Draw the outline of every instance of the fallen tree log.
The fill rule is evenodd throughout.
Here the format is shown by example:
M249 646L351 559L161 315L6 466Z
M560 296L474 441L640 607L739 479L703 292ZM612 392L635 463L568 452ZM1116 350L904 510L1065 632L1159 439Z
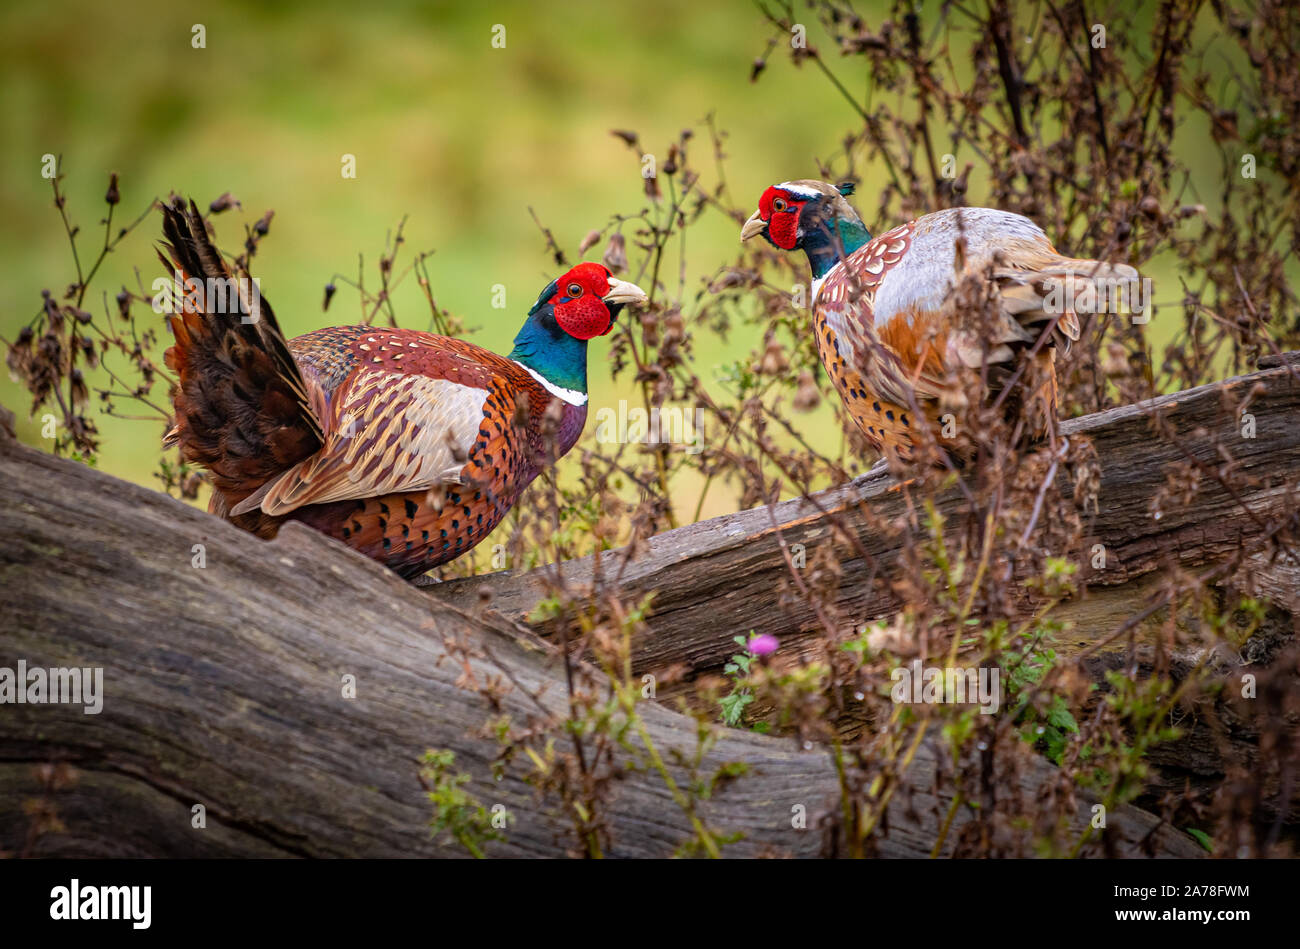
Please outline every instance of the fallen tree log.
M553 649L512 624L439 601L357 554L293 523L268 543L166 496L17 444L0 431L0 659L34 666L103 668L103 711L90 716L78 705L24 704L0 708L0 850L44 856L448 856L465 851L428 831L432 809L416 776L425 749L450 749L484 805L503 804L517 817L505 840L487 845L493 856L556 856L571 848L570 821L510 768L499 782L489 777L495 746L480 733L489 709L480 697L457 684L462 675L489 677L507 671L513 686L500 697L502 711L523 718L533 709L525 693L541 691L543 704L558 712L564 705L563 671ZM817 817L838 806L835 770L824 751L803 751L788 740L730 730L710 751L705 763L742 762L751 770L700 805L708 825L741 836L726 855L815 855L822 849ZM607 806L613 856L666 856L692 835L691 821L652 771L630 771L620 778ZM929 856L951 801L935 775L936 751L922 744L908 774L907 803L893 803L876 847L883 856ZM1145 812L1126 805L1111 813L1102 843L1118 854L1201 855L1198 844ZM643 716L655 745L692 751L697 722L647 702ZM1020 794L1037 795L1060 779L1055 769L1026 750L1014 771ZM449 662L448 640L470 642L479 654ZM790 813L801 804L809 815L806 830L794 829ZM1086 825L1089 801L1080 794L1076 831ZM343 697L343 677L355 677L355 698ZM194 826L200 805L206 826ZM670 762L679 784L686 774Z
M1261 548L1265 531L1294 510L1300 485L1300 370L1284 366L1064 422L1062 433L1091 439L1102 462L1100 492L1091 532L1107 549L1107 569L1088 575L1086 595L1065 607L1066 617L1076 620L1077 649L1112 631L1114 619L1138 602L1130 595L1106 596L1109 591L1145 578L1172 562L1189 569L1216 564L1242 547ZM874 535L864 521L863 504L881 521L905 515L907 501L888 472L879 467L848 484L801 498L707 520L650 537L631 560L620 551L602 553L599 577L633 599L654 592L654 614L633 658L638 669L653 670L684 662L695 673L717 672L735 649L732 636L754 629L782 637L783 644L797 649L813 636L818 624L810 606L780 597L788 571L778 538L811 549L834 540L832 517L854 529L861 544L881 568L878 577L885 581L900 552L897 540ZM1236 472L1250 483L1234 494L1210 479L1192 504L1154 516L1147 508L1170 465L1186 459L1175 442L1153 436L1150 419L1158 413L1174 425L1199 462L1214 467L1221 463L1214 439L1192 436L1199 428L1211 434L1237 431L1238 421L1225 408L1224 396L1257 390L1249 406L1257 424L1253 439L1231 435ZM501 617L522 622L548 592L555 568L545 567L526 572L502 571L428 586L441 601L469 609L485 601ZM897 612L899 605L884 584L873 583L870 566L846 543L837 556L843 570L834 605L856 625ZM1300 612L1300 566L1284 558L1259 557L1253 565L1259 592L1289 612ZM591 588L597 578L593 556L563 563L564 583L570 588ZM964 499L953 489L939 499L939 512L956 515Z
M1088 572L1080 596L1060 606L1053 615L1070 626L1057 651L1067 656L1087 651L1095 676L1122 663L1128 638L1106 641L1130 619L1151 610L1135 632L1138 643L1157 635L1169 612L1160 605L1164 576L1171 568L1206 573L1243 554L1248 569L1232 572L1232 591L1262 597L1276 608L1255 639L1242 648L1242 662L1265 662L1295 637L1300 609L1300 565L1271 539L1300 536L1295 514L1300 503L1300 353L1264 362L1274 368L1064 422L1063 435L1091 439L1102 465L1099 495L1089 534L1106 549L1106 569ZM779 637L784 655L809 661L820 656L822 630L807 598L784 596L790 572L782 548L802 544L810 554L819 545L834 543L841 572L832 605L845 620L844 635L901 608L888 583L903 551L901 538L873 533L865 515L884 523L906 516L909 501L888 472L880 468L842 487L672 530L648 539L632 560L615 551L562 564L564 586L574 592L614 584L629 602L653 592L652 614L633 646L633 668L637 675L684 665L689 672L675 692L688 695L692 679L720 672L737 648L732 638L754 630ZM473 612L488 603L491 613L522 623L556 583L552 566L521 573L501 572L429 586L438 599ZM1253 769L1257 750L1252 728L1232 729L1227 758L1202 729L1160 751L1165 770L1153 784L1156 790L1214 783L1232 762ZM1193 503L1155 513L1149 508L1170 467L1191 460L1210 473L1223 468L1230 476L1222 481L1205 476ZM956 518L966 501L953 489L936 500L939 513ZM853 544L837 542L833 519L850 529L875 564L864 561ZM1300 822L1300 789L1293 784L1287 799ZM1253 437L1243 437L1242 406L1252 417ZM552 625L542 622L535 629L548 636ZM1269 776L1269 794L1281 783ZM1156 418L1169 428L1161 435Z

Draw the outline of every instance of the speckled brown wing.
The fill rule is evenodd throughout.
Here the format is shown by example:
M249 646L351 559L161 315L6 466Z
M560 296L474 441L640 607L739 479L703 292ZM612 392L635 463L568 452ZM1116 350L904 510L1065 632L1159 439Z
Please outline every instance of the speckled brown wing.
M281 516L301 507L405 492L418 492L465 483L463 472L478 445L491 396L495 410L514 417L517 374L512 363L478 347L430 334L357 327L351 340L347 372L330 391L323 447L232 509L235 516L257 508L267 515ZM313 360L327 373L331 371L330 358L317 355Z
M377 560L404 577L415 577L466 552L483 540L501 521L541 467L535 452L539 417L552 405L552 397L515 362L458 340L436 337L433 345L443 357L429 360L435 371L459 384L486 392L463 468L444 484L410 491L407 486L389 493L303 505L287 514ZM431 341L405 338L404 331L375 331L365 327L366 333L341 352L337 342L322 346L319 334L298 359L313 372L327 374L326 383L338 379L339 399L352 373L361 373L367 360L396 356L395 345L413 352L410 342ZM566 450L582 427L586 407L565 414L572 431L560 447ZM420 364L404 356L398 362L408 370Z
M923 392L928 387L924 376L943 370L934 353L926 352L910 367L896 347L897 340L883 338L874 325L873 307L875 294L886 274L900 262L909 247L912 224L905 224L875 238L849 256L845 263L833 269L817 290L814 305L814 328L819 355L853 422L879 452L893 451L906 460L912 456L911 432L916 420L911 404L919 384Z
M430 490L408 491L297 508L288 515L379 561L404 577L415 577L470 550L491 533L511 509L536 472L520 448L520 434L511 421L516 400L503 392L493 392L488 398L477 441L457 483Z

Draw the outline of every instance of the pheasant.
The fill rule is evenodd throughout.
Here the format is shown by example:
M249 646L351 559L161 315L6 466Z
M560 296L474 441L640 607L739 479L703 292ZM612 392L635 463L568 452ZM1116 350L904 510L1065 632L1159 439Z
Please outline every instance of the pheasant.
M1006 402L1010 410L1019 412L1031 438L1055 433L1056 409L1055 347L1067 348L1081 334L1076 305L1085 295L1130 286L1139 273L1128 265L1066 257L1058 253L1041 229L1025 216L987 208L952 208L928 214L873 238L847 199L853 187L800 179L771 186L762 194L757 211L742 225L742 242L760 234L778 249L805 251L812 269L811 304L818 353L857 428L877 450L908 462L916 454L918 410L937 436L943 431L941 406L961 403L959 373L986 367L990 388L1013 384L1018 354L1030 354L1019 397ZM962 321L956 288L967 278L987 278L996 292L997 313L988 339Z
M467 552L488 535L542 469L570 450L585 427L587 341L608 333L622 306L645 301L646 293L595 263L581 263L543 289L506 357L452 337L365 325L325 328L286 341L268 304L234 275L210 240L200 212L178 200L164 208L165 266L174 270L183 304L168 319L176 340L164 357L179 379L172 393L176 422L164 442L178 445L183 459L208 469L213 488L210 511L261 537L274 537L283 521L296 520L338 540L410 579ZM231 287L221 298L203 287Z

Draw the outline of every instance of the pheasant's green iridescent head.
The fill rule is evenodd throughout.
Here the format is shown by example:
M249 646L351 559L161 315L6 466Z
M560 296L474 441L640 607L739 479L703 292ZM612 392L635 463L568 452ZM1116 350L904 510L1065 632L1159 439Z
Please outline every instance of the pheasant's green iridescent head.
M822 277L841 259L868 242L871 236L858 214L845 198L853 192L852 184L834 185L824 181L808 179L780 183L767 188L760 199L758 210L744 224L741 235L743 241L760 234L774 246L784 250L805 250L816 278Z
M510 357L539 374L552 384L579 393L586 393L586 344L590 339L609 333L616 318L625 305L645 302L647 295L636 284L616 279L603 265L582 262L543 289L516 338Z

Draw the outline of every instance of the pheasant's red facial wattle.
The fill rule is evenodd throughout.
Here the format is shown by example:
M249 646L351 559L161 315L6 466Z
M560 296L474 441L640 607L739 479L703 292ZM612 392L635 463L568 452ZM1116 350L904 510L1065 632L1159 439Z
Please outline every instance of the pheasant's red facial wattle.
M556 322L569 335L581 340L588 340L608 333L612 327L612 318L609 308L602 299L610 290L609 271L599 264L583 263L573 268L557 281L557 291L551 302Z
M554 311L556 320L562 329L571 336L581 340L588 340L607 333L611 327L610 313L604 303L597 297L585 293L580 297L567 303L556 305Z
M765 191L760 200L759 207L760 216L767 224L766 234L771 242L781 249L794 250L798 246L799 219L800 213L805 202L772 185Z
M794 250L797 244L798 224L797 212L777 213L769 224L768 234L777 246L787 250Z

